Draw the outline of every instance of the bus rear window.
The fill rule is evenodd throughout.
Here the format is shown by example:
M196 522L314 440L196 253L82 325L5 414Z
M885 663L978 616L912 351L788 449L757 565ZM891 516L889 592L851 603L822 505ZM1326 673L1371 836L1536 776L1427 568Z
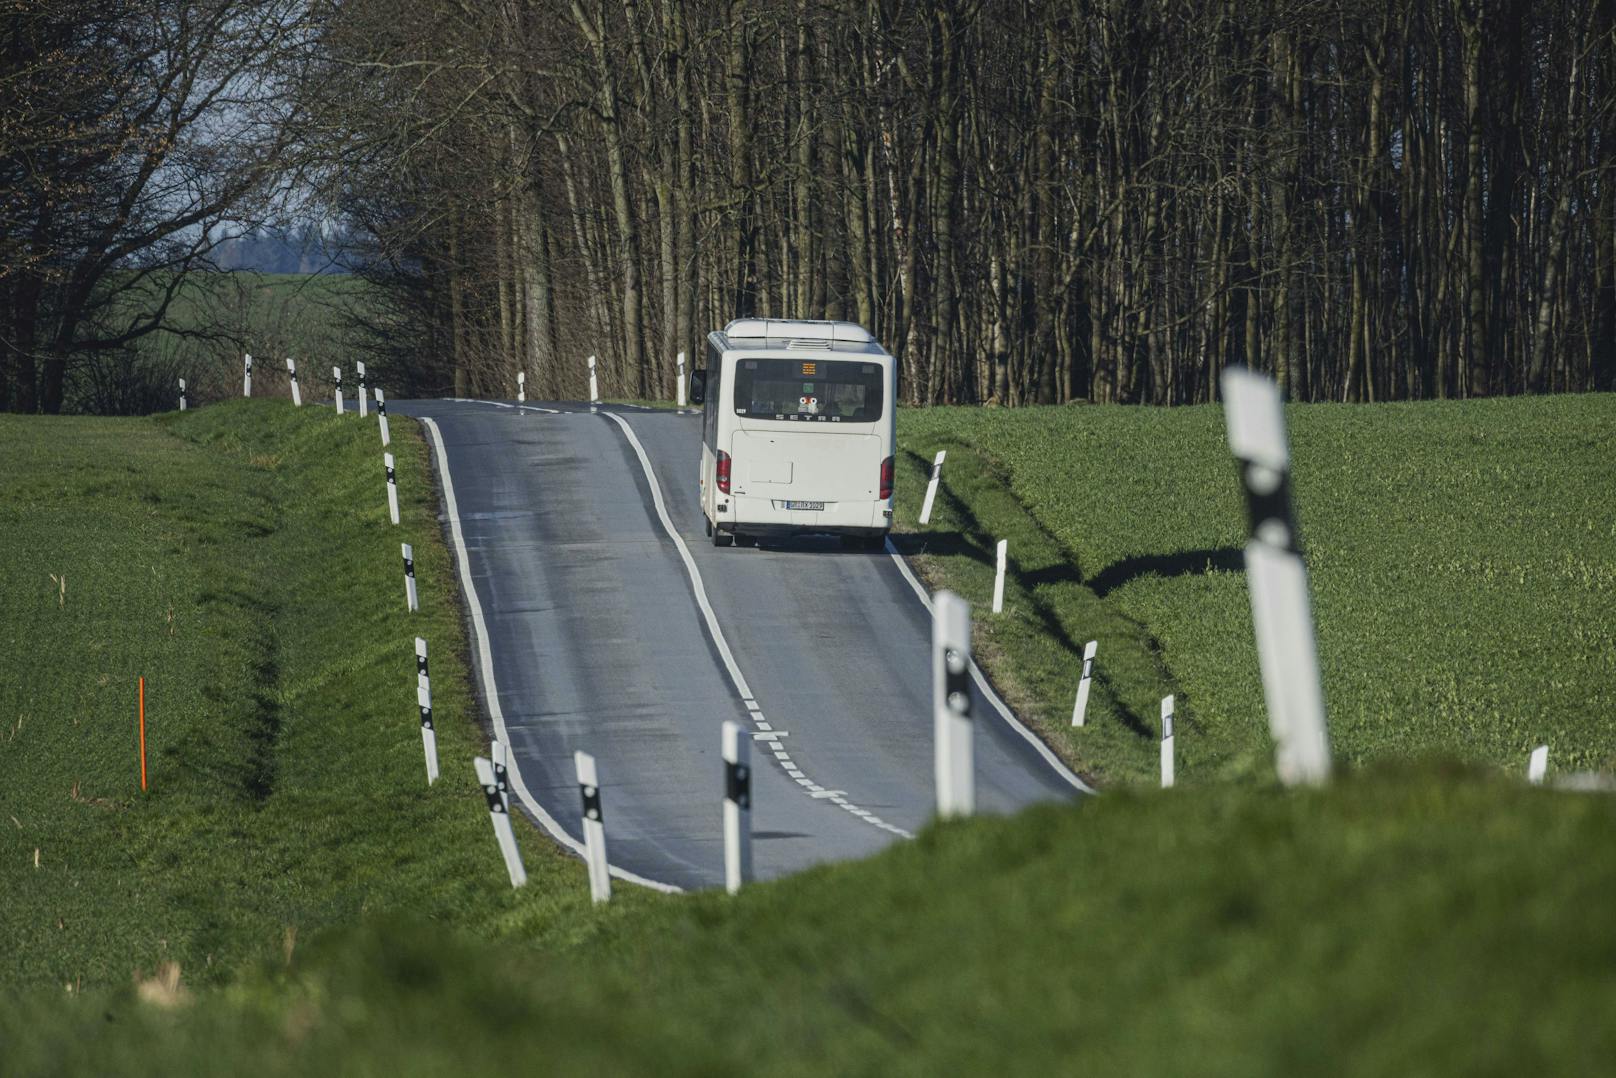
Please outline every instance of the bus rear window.
M789 421L867 423L881 419L883 403L883 377L881 364L817 359L758 358L738 360L735 367L734 413L751 418Z

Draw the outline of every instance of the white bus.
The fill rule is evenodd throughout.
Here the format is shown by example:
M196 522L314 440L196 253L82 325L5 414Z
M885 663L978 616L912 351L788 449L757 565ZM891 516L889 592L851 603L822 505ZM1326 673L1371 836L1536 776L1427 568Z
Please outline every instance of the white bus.
M894 460L895 360L860 326L847 322L744 319L708 335L705 368L691 374L691 401L704 405L699 493L707 531L715 546L754 545L759 537L797 533L832 533L850 545L879 549L891 525Z

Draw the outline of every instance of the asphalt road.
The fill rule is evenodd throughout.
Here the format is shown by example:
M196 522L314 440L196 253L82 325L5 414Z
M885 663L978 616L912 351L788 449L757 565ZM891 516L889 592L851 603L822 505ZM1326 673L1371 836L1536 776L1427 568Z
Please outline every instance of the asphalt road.
M528 813L569 846L581 836L573 751L581 748L598 758L610 859L617 874L682 888L722 885L720 726L728 718L753 732L754 864L759 879L780 876L815 864L866 855L919 829L931 815L934 795L928 611L895 556L845 550L830 537L718 550L705 538L697 494L699 418L672 413L567 404L512 406L507 402L389 401L391 412L425 419L446 496L451 490L462 554L485 630L475 634L482 693L511 744ZM1033 802L1076 796L1075 779L977 692L975 749L978 811L1009 812Z

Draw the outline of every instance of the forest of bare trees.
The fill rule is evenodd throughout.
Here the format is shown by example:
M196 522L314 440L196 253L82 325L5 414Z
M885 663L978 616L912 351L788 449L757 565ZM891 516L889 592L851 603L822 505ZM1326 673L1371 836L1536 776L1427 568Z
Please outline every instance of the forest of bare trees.
M1361 401L1616 388L1616 4L1609 0L721 0L318 0L285 5L217 1L243 27L298 16L296 84L279 75L257 91L291 96L279 134L253 128L264 162L296 157L303 199L363 239L354 256L380 291L372 328L397 390L506 394L523 368L532 394L578 396L585 354L599 354L610 394L669 395L676 351L693 351L706 331L742 315L851 319L869 326L903 361L903 395L913 402L1197 402L1214 398L1220 368L1241 362L1274 372L1295 399ZM30 239L52 216L6 196L0 286L11 406L39 396L17 365L48 361L74 317L55 305L49 334L27 302L34 291L75 282ZM113 212L141 140L52 148ZM84 110L164 108L179 96L127 98L125 82L86 86ZM195 77L235 92L233 50ZM12 184L14 123L8 111L0 148ZM100 266L123 248L88 239Z

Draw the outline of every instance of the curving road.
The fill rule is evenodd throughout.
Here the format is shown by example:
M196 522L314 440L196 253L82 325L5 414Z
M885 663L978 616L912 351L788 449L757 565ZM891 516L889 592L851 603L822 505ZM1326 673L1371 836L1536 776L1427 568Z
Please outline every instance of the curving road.
M845 551L829 537L717 550L704 536L697 496L698 416L626 408L431 400L390 403L393 413L421 418L431 441L463 584L469 577L479 689L512 748L524 807L559 840L577 849L579 800L571 753L584 748L598 759L613 874L655 885L691 888L722 885L720 725L729 718L754 731L754 862L758 878L772 878L819 863L865 855L922 827L933 805L929 612L907 569L895 555ZM1082 784L980 690L975 705L978 810L1005 813L1036 801L1073 797Z

